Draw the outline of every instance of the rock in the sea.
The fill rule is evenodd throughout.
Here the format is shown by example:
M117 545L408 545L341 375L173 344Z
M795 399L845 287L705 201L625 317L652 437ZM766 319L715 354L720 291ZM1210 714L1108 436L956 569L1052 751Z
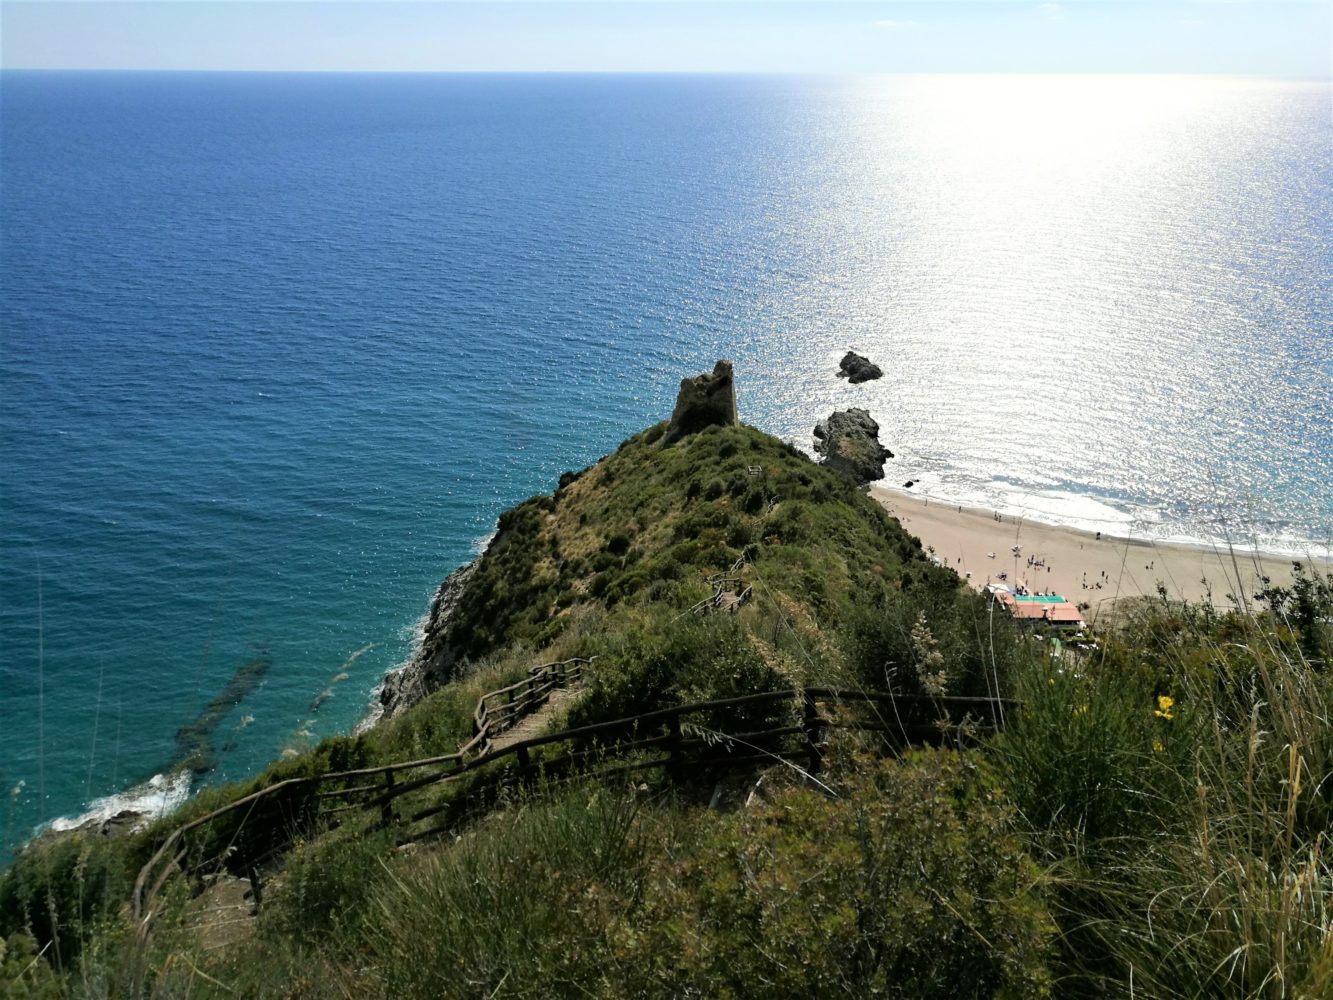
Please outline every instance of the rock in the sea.
M104 836L115 836L136 831L145 827L152 818L149 814L131 809L125 809L101 821L99 831Z
M880 367L873 363L869 359L854 352L850 351L841 359L839 377L846 377L851 384L857 384L867 381L881 378L883 373Z
M682 380L674 410L663 443L668 444L713 425L732 426L738 423L732 364L725 360L719 360L711 374L704 374Z
M851 478L860 485L883 478L885 461L894 455L880 444L878 437L879 427L866 410L853 408L845 411L836 411L814 428L815 451L822 456L823 464Z

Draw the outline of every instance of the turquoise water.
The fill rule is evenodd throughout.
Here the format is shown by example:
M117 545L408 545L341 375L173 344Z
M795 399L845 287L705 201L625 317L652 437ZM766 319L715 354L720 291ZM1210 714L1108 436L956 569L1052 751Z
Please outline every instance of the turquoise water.
M811 427L836 406L868 406L897 456L889 472L940 496L1123 533L1189 538L1227 535L1294 552L1326 551L1333 511L1330 99L1328 85L1184 78L789 78L5 73L0 76L0 456L0 785L9 790L4 843L163 772L177 756L176 736L247 662L268 668L217 728L215 780L249 775L278 754L353 725L381 673L404 660L437 581L473 553L500 511L669 413L677 380L727 356L736 361L742 419L809 447ZM832 375L849 346L883 364L885 379L850 388Z

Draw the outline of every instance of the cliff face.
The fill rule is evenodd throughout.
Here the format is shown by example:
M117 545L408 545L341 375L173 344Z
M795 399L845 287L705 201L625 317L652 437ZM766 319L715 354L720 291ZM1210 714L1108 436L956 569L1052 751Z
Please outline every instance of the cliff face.
M428 693L451 679L458 657L458 650L449 640L451 621L467 585L477 568L477 562L473 561L456 569L442 581L432 602L420 645L407 664L387 674L380 686L378 696L379 709L373 721L390 718L419 701Z

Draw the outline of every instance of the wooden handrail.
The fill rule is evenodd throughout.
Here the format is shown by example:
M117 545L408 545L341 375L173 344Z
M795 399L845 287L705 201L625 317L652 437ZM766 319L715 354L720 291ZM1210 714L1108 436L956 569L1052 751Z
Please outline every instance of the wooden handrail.
M447 763L462 763L465 755L482 742L488 733L484 721L479 731L455 753L378 766L282 780L225 805L174 829L139 872L132 891L131 906L136 921L144 921L144 888L152 870L184 834L227 813L289 788L372 775L392 775L400 771ZM532 667L528 678L509 686L482 695L474 712L474 720L484 715L485 699L504 693L513 688L527 684L549 672L568 680L580 678L583 664L591 662L596 657L573 659ZM365 789L337 790L345 795ZM556 670L571 665L577 665L571 670ZM439 780L439 776L431 776L432 781ZM405 789L408 785L395 785Z
M819 764L818 734L827 727L896 732L905 738L930 733L933 723L923 721L920 709L953 717L979 713L998 725L1004 711L1019 704L1013 699L949 696L937 697L825 687L789 688L672 706L614 720L539 735L469 757L474 749L488 745L493 725L505 720L487 718L485 700L528 686L527 692L556 678L577 679L586 660L572 660L536 668L527 679L483 695L473 716L479 731L455 753L380 766L285 780L266 787L174 829L137 876L132 897L132 911L146 934L145 886L152 872L186 833L227 813L288 788L371 775L387 775L428 766L456 765L449 769L401 783L388 780L382 793L358 804L365 809L380 809L388 819L393 801L406 794L434 784L450 781L509 757L518 757L523 773L531 769L530 752L542 746L569 741L585 741L602 734L636 732L665 723L670 732L664 736L647 736L584 750L575 750L542 764L567 766L594 754L608 752L624 753L656 746L668 747L671 757L634 767L675 766L682 751L710 744L707 740L681 737L681 718L698 712L787 701L804 703L804 722L739 734L718 733L719 739L739 746L804 732L808 746L800 752L780 756L808 756L813 767ZM818 719L814 705L827 701L890 704L896 706L897 726L871 721L826 722ZM380 786L361 785L322 793L320 798L349 798ZM448 808L447 804L422 811L408 821L412 822ZM735 763L756 759L753 755L717 758ZM165 874L146 895L153 897Z
M424 776L407 785L401 785L366 804L378 805L402 794L455 778L508 757L543 746L569 740L580 740L607 733L619 733L662 722L670 722L695 712L753 704L769 704L802 696L813 701L842 701L887 702L909 707L936 709L943 707L970 711L976 708L1018 704L1011 699L995 699L960 696L937 697L833 688L789 688L669 707L618 719L536 736L484 754L467 762L456 771L445 774ZM719 734L721 738L734 740L767 737L799 731L801 726L781 729L737 734ZM618 744L604 749L625 752L668 741L653 738ZM846 728L887 729L886 723L848 723ZM929 727L913 718L899 727L914 732Z

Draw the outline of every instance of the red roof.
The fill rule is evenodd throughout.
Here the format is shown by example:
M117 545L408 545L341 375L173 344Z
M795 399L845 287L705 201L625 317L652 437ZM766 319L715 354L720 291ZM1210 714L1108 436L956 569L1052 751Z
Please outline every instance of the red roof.
M1075 605L1065 600L1051 601L1034 601L1016 600L1013 594L1002 592L996 596L1016 619L1031 621L1044 621L1056 624L1077 624L1083 621L1081 613Z

